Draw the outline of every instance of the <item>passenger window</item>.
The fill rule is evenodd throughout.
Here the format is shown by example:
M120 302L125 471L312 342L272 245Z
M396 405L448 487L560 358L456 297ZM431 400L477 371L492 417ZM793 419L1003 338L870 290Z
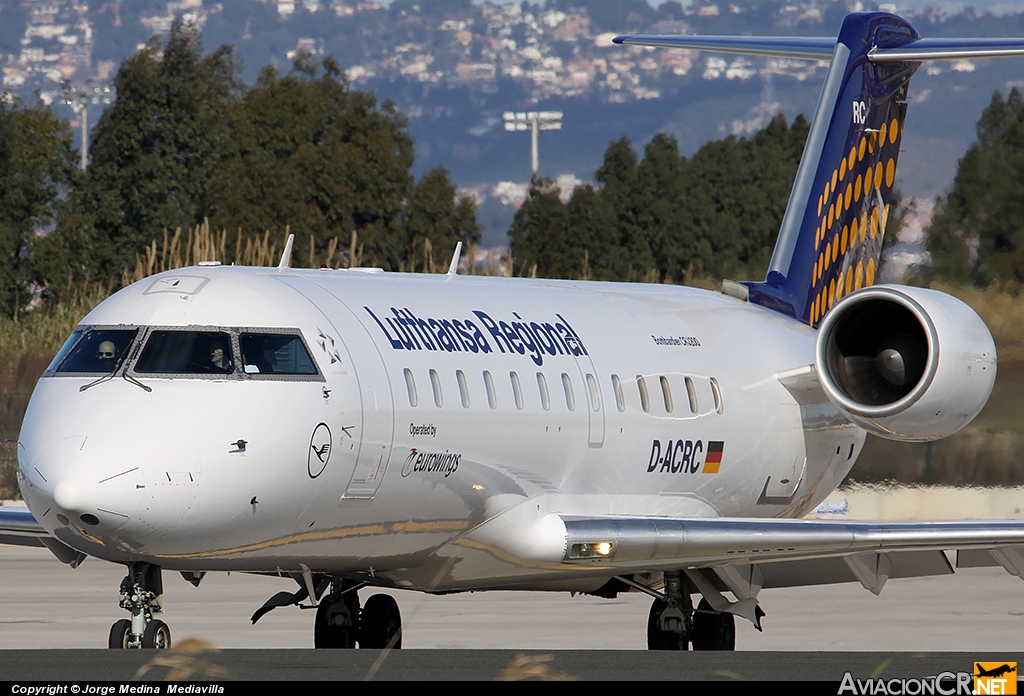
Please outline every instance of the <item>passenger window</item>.
M409 368L405 368L404 373L410 406L414 407L418 406L418 397L413 373Z
M592 374L586 373L586 379L590 397L592 410L595 412L600 412L600 395L596 379Z
M142 352L134 368L135 372L142 374L228 374L234 372L234 364L232 358L230 336L226 332L204 331L155 330L150 333Z
M685 384L689 401L690 410L694 414L698 414L698 404L697 397L693 382L690 377L685 377Z
M72 344L73 334L62 350L62 358L56 370L59 373L111 373L121 364L137 333L138 329L92 329L84 333L76 332L80 338Z
M538 386L540 395L542 408L546 411L550 409L550 402L548 389L545 376L542 373L538 372L537 377Z
M430 369L429 374L431 382L435 405L439 408L443 406L443 394L439 376L434 369Z
M574 395L569 375L566 373L562 373L561 376L565 397L566 404L568 411L574 411L575 405Z
M663 394L663 398L666 412L670 414L673 412L673 404L669 382L666 376L660 376L660 383Z
M247 374L303 375L317 375L318 371L301 338L296 334L264 333L245 332L240 335L239 340L242 356L243 371Z
M520 381L516 372L510 372L510 378L516 407L518 410L522 410L524 406L523 400L523 396Z
M615 397L617 410L622 413L625 409L625 400L621 381L619 377L613 374L611 378Z
M637 375L636 382L637 380L638 389L641 401L641 405L644 412L650 412L650 405L648 393L645 380L642 375Z
M483 371L483 377L488 400L488 404L491 409L495 409L497 406L495 389L492 377L489 371Z
M716 412L721 415L724 411L724 407L722 397L721 390L716 378L710 378L710 379Z
M470 396L464 372L461 370L457 370L456 375L460 393L461 401L464 408L470 408Z

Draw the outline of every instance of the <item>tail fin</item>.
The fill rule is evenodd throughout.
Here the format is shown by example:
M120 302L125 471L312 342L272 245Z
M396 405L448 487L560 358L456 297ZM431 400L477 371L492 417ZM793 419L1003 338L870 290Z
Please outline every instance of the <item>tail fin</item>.
M845 18L837 40L819 38L658 36L620 36L615 43L676 47L735 53L831 61L826 76L765 282L747 282L750 301L789 315L816 327L835 302L848 293L873 284L880 259L884 226L889 214L906 110L906 96L910 79L922 60L987 56L1024 55L1024 39L922 39L906 20L886 12L852 13Z

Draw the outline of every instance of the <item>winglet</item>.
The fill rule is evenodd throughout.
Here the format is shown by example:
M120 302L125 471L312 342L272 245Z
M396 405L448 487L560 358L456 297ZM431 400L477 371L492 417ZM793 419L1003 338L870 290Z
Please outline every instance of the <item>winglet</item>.
M290 262L294 239L294 234L289 234L281 259L278 266L278 270L282 271L290 267Z
M458 269L458 265L461 255L462 243L460 240L456 246L455 251L451 260L449 268L447 272L448 277L457 275Z

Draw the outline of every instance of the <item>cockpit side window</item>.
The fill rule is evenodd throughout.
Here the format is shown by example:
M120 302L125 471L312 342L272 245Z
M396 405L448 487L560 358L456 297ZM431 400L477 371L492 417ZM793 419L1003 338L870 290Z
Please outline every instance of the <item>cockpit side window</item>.
M70 348L71 338L62 350L63 356L56 368L56 373L111 373L122 363L138 332L137 328L127 328L123 329L91 329L80 334L80 338Z
M247 374L305 375L317 375L318 371L302 340L298 335L292 334L242 332L238 338L242 356L243 371Z
M150 334L142 353L134 368L135 372L141 374L231 374L234 370L230 336L227 332L207 331L153 330Z

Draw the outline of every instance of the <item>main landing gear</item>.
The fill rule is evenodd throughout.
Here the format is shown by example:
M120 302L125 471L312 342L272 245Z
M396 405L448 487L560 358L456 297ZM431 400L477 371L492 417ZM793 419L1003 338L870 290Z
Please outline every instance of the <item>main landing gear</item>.
M356 590L363 584L356 585L336 578L331 583L331 591L323 596L318 605L314 626L314 646L319 649L353 649L358 642L359 648L378 649L390 648L397 649L402 647L402 632L400 612L396 601L390 595L380 594L371 596L361 608Z
M694 650L735 650L735 623L733 614L715 611L707 600L702 598L695 612L690 597L690 589L679 571L665 571L664 599L656 598L652 604L648 620L648 650L687 650L691 642Z
M162 580L160 567L145 563L129 563L127 575L122 581L120 588L120 606L131 613L131 619L122 619L115 622L111 628L108 641L108 647L114 649L132 649L143 648L162 649L171 647L171 638L168 626L163 621L153 618L154 614L162 613Z

